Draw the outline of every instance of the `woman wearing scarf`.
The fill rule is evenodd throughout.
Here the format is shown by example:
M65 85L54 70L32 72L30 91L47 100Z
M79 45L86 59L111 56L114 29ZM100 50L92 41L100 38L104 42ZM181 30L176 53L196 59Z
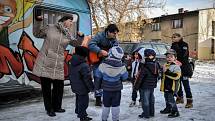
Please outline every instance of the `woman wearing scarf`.
M33 74L41 78L41 86L43 95L45 110L47 111L47 115L52 116L56 116L56 112L61 113L65 112L65 109L62 109L61 104L62 106L62 102L64 83L64 51L68 44L70 44L75 47L82 44L80 33L79 35L79 39L74 38L69 31L69 28L72 26L73 16L63 16L56 25L50 24L46 27L36 26L39 28L35 28L35 30L34 35L38 37L44 38L44 42L35 62L35 64L33 70ZM43 19L41 16L37 16L36 22L41 22L41 24Z

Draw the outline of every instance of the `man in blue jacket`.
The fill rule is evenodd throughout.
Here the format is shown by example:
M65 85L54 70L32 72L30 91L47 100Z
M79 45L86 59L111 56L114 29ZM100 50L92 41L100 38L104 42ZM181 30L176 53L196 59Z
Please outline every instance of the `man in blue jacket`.
M98 82L97 81L95 77L95 71L104 58L108 56L108 52L111 47L119 45L118 44L118 39L117 41L116 37L119 31L118 27L114 24L109 24L106 29L102 32L97 33L91 40L88 45L90 51L95 52L100 59L98 62L94 63L93 64L93 70L94 82ZM96 102L95 106L101 106L102 102L101 103L102 90L96 90L95 92Z

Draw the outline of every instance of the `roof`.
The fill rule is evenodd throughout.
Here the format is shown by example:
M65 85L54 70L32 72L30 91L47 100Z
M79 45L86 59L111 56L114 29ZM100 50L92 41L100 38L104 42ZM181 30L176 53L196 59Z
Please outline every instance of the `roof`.
M157 20L158 18L159 20L172 19L183 18L185 16L194 16L198 15L199 11L207 10L214 9L215 9L215 8L203 8L205 9L201 9L190 11L185 10L183 13L178 13L167 15L163 15L158 17L150 18L151 19Z

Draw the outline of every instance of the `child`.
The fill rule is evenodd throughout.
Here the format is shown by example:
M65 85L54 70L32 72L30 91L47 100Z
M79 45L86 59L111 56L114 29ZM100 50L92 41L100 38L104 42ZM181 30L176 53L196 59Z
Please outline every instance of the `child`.
M133 52L132 55L134 59L131 65L131 72L130 77L131 75L132 89L132 101L129 106L130 107L132 107L136 105L137 91L138 90L134 89L134 82L136 78L136 76L138 72L141 62L143 56L142 56L144 53L144 48L139 48ZM139 106L142 106L141 101L141 95L139 101Z
M141 65L139 75L138 73L137 79L135 83L135 89L140 89L141 95L143 99L142 102L142 108L144 112L138 116L140 117L138 118L149 118L154 116L155 110L154 105L155 101L154 92L154 88L156 88L158 79L159 77L159 72L160 66L158 62L155 59L156 54L154 50L152 49L145 49L144 53L145 59L145 63Z
M93 119L89 117L87 115L86 109L88 108L89 100L89 96L88 94L89 92L94 90L94 85L92 81L92 77L89 65L86 62L86 57L87 57L89 52L88 48L81 46L79 46L75 48L75 53L69 63L70 69L69 73L69 77L71 85L72 90L76 95L76 102L75 113L76 113L78 118L80 118L80 121L89 121Z
M123 88L122 81L126 80L128 77L128 73L125 66L122 62L121 60L124 54L124 53L121 47L117 46L114 46L109 50L108 57L101 63L96 71L96 77L99 81L98 82L100 83L95 84L97 90L98 89L103 88L103 104L102 117L102 121L107 121L109 115L110 109L111 106L112 117L112 119L113 121L117 121L119 120L120 106L121 95L121 91Z
M163 67L163 73L162 78L163 76L161 83L161 88L160 88L163 93L164 91L164 96L166 104L166 108L165 109L160 111L161 114L169 114L168 117L172 118L180 116L179 115L179 114L175 99L174 98L174 94L178 94L177 93L179 86L179 80L181 75L181 71L180 67L177 63L176 57L176 53L175 50L171 49L165 53L167 62Z

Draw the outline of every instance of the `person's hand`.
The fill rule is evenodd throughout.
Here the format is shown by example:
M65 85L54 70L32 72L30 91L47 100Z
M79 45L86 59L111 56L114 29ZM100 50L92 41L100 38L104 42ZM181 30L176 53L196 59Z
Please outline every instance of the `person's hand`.
M108 56L108 52L104 50L101 50L98 55L100 57L104 57Z

